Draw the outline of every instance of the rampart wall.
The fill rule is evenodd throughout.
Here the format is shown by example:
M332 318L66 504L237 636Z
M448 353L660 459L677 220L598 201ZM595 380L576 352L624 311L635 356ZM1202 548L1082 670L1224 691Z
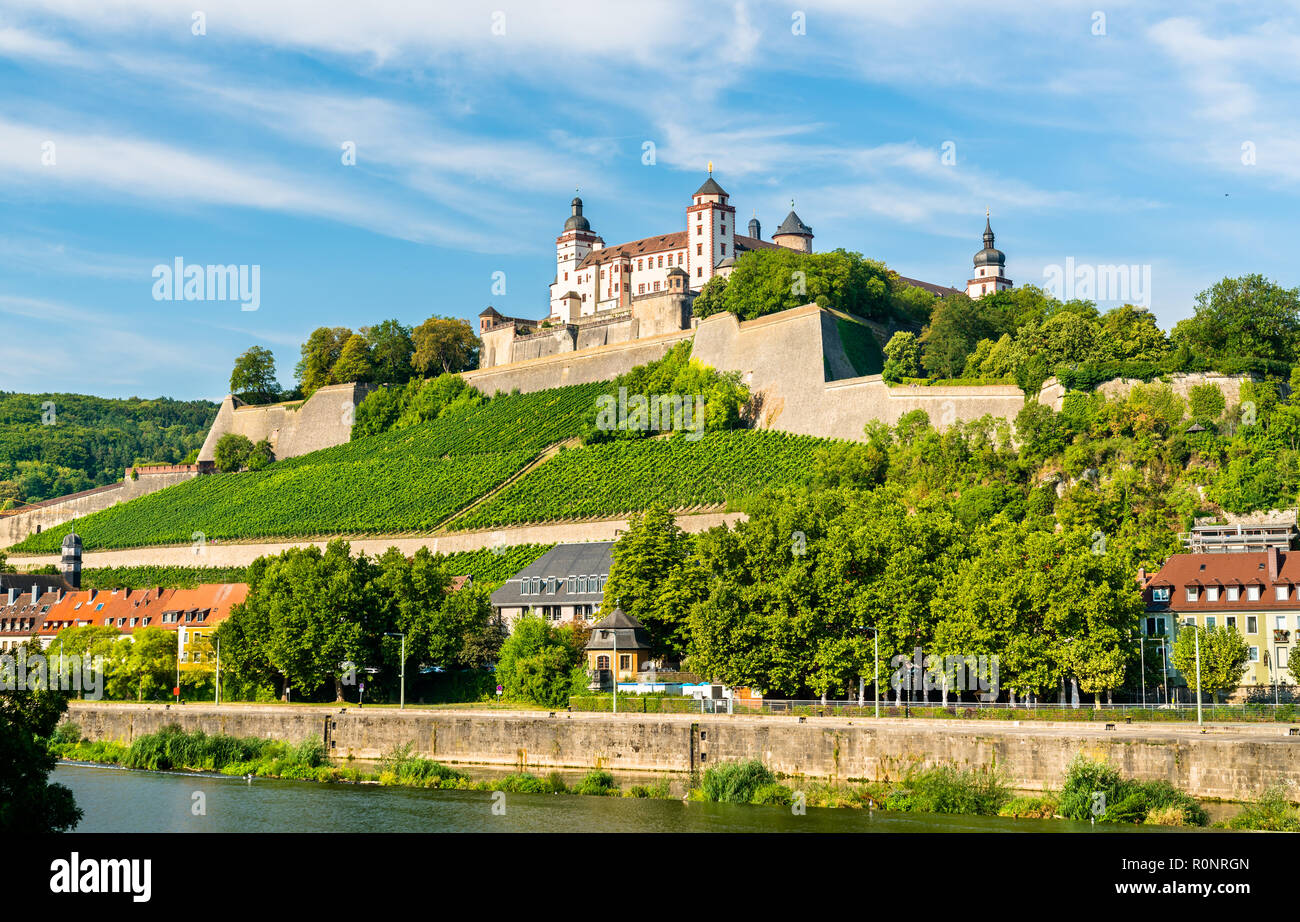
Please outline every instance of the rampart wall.
M0 548L10 547L31 535L117 504L145 495L198 476L197 466L175 466L182 469L154 472L143 468L138 478L128 477L120 482L45 501L10 514L0 515Z
M280 403L268 405L247 405L230 395L223 400L198 456L200 464L214 461L216 444L224 435L232 433L242 435L254 443L266 439L270 444L276 459L288 458L344 443L350 440L355 407L370 389L368 385L349 383L322 387L298 407L290 403Z

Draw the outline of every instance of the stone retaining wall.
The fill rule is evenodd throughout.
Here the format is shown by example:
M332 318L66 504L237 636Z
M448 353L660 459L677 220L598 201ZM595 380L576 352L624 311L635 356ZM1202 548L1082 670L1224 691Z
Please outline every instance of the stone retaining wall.
M397 746L412 744L414 753L449 763L489 764L537 771L555 768L693 772L721 762L758 759L780 773L841 780L895 780L909 769L941 765L996 766L1014 788L1029 790L1059 788L1069 761L1078 753L1113 762L1124 775L1143 780L1166 780L1199 798L1251 799L1268 785L1300 782L1300 739L1285 735L1287 727L1230 727L1198 734L1195 729L1126 725L1112 732L1090 727L1016 725L1004 721L973 722L889 719L848 720L679 715L607 715L530 712L291 706L144 705L72 702L71 715L87 739L125 742L174 722L187 729L299 741L313 736L323 739L334 758L375 758Z

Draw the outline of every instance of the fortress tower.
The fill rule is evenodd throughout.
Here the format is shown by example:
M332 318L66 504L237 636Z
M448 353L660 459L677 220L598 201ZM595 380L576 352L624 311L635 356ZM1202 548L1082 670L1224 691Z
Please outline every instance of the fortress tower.
M791 204L791 210L773 236L773 242L778 245L806 253L812 253L813 230L801 220L794 210L794 203L792 199Z
M994 234L986 211L986 226L983 236L983 248L974 255L973 277L968 281L966 290L969 297L978 298L986 294L1011 288L1013 284L1011 280L1005 276L1005 254L994 246Z

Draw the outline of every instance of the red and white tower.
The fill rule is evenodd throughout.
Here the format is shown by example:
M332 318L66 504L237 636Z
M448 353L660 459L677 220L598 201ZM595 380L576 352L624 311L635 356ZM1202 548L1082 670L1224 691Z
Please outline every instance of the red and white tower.
M712 177L712 161L708 165L709 176L704 183L693 195L692 203L687 209L686 246L687 272L691 290L698 290L714 275L719 262L735 256L735 208L728 204L729 196Z

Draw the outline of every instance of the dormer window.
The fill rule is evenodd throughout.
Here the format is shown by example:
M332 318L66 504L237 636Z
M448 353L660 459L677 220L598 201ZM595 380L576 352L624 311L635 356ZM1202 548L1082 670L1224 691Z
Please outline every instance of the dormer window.
M1152 597L1154 602L1169 602L1171 593L1169 587L1158 587L1153 589L1153 593Z
M1189 586L1186 589L1186 600L1189 602L1197 602L1199 597L1199 587Z
M1275 596L1277 601L1286 601L1289 597L1289 587L1286 585L1277 585L1275 588Z
M1240 596L1240 586L1229 586L1227 589L1227 601L1238 601Z
M1217 602L1219 599L1219 587L1213 586L1207 588L1207 602Z
M1251 601L1256 601L1260 599L1260 587L1257 585L1252 585L1247 588L1247 599Z

